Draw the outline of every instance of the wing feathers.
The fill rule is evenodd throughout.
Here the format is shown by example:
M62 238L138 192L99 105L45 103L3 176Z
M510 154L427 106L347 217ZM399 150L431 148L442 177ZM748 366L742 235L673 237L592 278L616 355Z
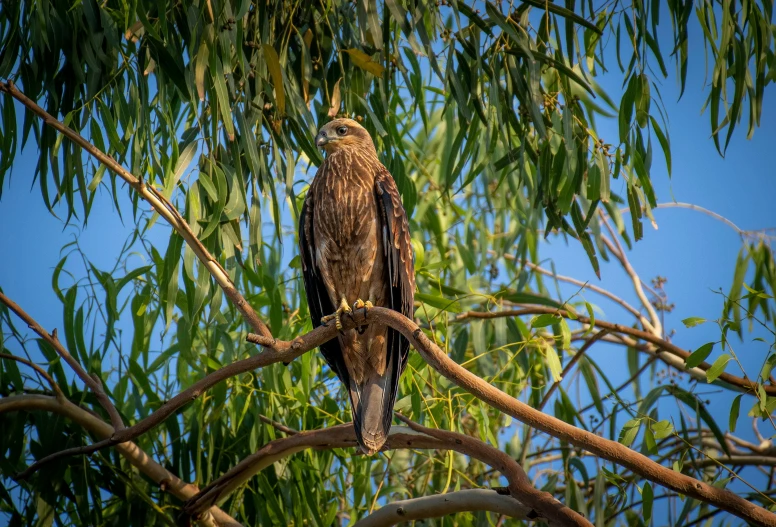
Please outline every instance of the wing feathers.
M383 166L376 176L375 192L381 212L384 236L383 240L384 254L387 262L386 271L386 278L390 286L391 308L410 318L414 315L414 268L408 221L394 179ZM383 426L387 433L392 419L393 407L397 393L399 379L406 365L409 349L409 341L396 330L389 328L387 332L387 362L389 366L386 372L391 378L384 395L383 414Z
M321 325L321 317L333 313L335 309L331 302L320 275L315 258L315 243L312 226L315 207L312 193L308 192L300 215L299 240L304 286L313 327L316 328ZM344 384L349 385L349 375L343 359L342 352L338 339L333 339L319 347L326 361Z

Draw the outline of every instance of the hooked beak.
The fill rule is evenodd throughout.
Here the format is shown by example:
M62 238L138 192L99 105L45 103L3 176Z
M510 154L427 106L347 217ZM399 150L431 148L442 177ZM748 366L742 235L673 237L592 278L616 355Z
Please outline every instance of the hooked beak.
M320 132L316 137L316 146L321 149L322 149L326 146L325 145L329 143L329 139L326 134L325 132Z

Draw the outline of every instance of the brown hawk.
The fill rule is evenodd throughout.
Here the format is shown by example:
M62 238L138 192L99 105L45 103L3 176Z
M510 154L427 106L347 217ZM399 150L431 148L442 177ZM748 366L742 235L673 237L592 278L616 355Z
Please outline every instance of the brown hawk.
M349 390L352 414L359 446L370 455L381 449L390 429L399 380L408 358L409 342L398 331L379 324L343 331L339 316L374 306L390 308L412 318L415 285L413 255L407 218L393 177L378 159L376 149L368 132L354 120L336 119L323 126L316 137L316 145L327 153L308 190L299 221L299 240L305 291L314 327L334 321L340 331L337 337L319 348L332 369Z

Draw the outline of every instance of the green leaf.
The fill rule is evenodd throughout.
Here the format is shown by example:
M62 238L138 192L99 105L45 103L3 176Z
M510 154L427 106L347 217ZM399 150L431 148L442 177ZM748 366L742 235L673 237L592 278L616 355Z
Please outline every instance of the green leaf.
M227 135L230 141L233 141L235 137L235 132L231 106L224 74L223 66L220 58L214 56L215 62L215 68L211 68L219 109L222 117L222 121L225 127Z
M648 125L649 112L651 100L649 80L645 73L638 76L638 86L636 93L636 116L638 124L640 128L644 128Z
M770 378L771 372L776 364L776 353L771 353L766 360L764 364L760 373L760 377L764 382Z
M715 343L710 342L701 346L696 350L687 358L685 362L687 368L692 368L696 367L704 361L709 355L712 351Z
M724 371L726 364L733 358L728 354L723 354L715 360L711 367L706 371L707 382L711 383L719 377Z
M522 0L527 4L531 5L539 9L548 11L557 14L562 17L568 19L575 24L582 26L598 34L602 33L601 29L587 19L580 16L573 11L553 3L544 2L540 0Z
M542 314L532 318L530 324L531 328L541 328L546 327L559 322L562 318L558 315L554 314Z
M262 47L269 72L272 78L275 91L275 101L277 105L278 112L282 115L285 114L285 93L281 68L277 52L270 44L264 44Z
M729 418L729 430L731 434L735 432L740 411L740 404L743 394L738 394L733 400L731 407Z
M382 77L385 67L378 63L372 60L372 58L361 50L353 48L343 50L350 56L352 61L357 67L378 77Z
M625 423L620 433L618 441L622 444L626 446L630 446L635 439L639 431L641 424L641 419L631 419Z
M688 328L696 326L703 323L707 322L707 320L703 318L697 317L690 317L682 320L682 323Z
M668 175L671 178L672 162L671 158L670 141L668 135L664 134L654 117L650 116L650 120L652 124L652 129L658 140L664 153Z
M666 420L662 420L654 423L651 426L652 431L654 432L655 438L659 440L667 437L673 434L674 430L673 425L670 421Z
M457 300L452 300L439 296L423 293L415 293L415 299L441 310L455 313L459 313L463 310L460 304Z
M657 453L657 445L654 432L648 425L644 431L644 447L648 453L653 454Z
M649 482L645 482L643 489L641 493L643 503L642 504L642 517L644 524L649 525L651 521L652 512L653 506L653 501L654 497L652 487Z
M560 328L560 349L565 350L570 349L572 334L571 336L571 331L565 319L561 319L559 324Z
M544 348L546 353L545 356L547 360L547 365L549 369L554 382L558 382L562 380L562 368L558 354L554 347L549 345Z

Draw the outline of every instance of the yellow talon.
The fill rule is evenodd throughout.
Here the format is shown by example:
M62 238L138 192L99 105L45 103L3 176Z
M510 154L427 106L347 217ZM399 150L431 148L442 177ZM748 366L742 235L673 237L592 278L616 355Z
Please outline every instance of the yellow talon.
M359 298L354 302L353 307L353 311L363 310L363 316L366 321L367 311L368 309L374 307L371 301L367 301L365 302Z
M333 314L325 316L321 318L321 323L324 325L328 324L332 319L335 320L335 325L338 330L342 330L341 317L342 313L350 314L352 311L351 307L348 305L346 299L343 297L341 300L340 307Z

